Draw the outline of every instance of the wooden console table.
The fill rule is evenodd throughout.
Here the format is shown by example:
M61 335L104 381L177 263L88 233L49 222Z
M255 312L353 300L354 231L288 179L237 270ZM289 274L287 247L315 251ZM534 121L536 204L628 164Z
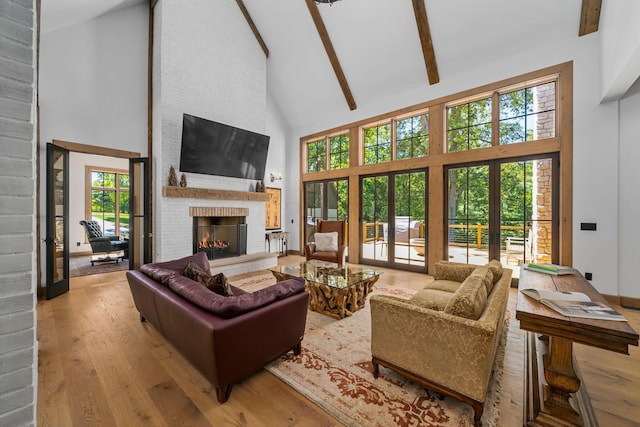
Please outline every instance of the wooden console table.
M271 252L271 241L276 240L278 244L278 257L287 256L287 251L286 247L287 247L288 232L278 231L280 232L267 232L265 235L265 239L268 243L268 252Z
M588 345L628 355L628 345L638 346L638 333L626 322L598 320L584 318L566 317L519 292L517 299L516 319L520 320L520 328L526 330L525 349L525 360L526 370L524 396L524 426L597 426L598 423L585 387L581 385L580 371L574 358L572 346L574 342ZM561 276L555 276L531 271L521 268L519 289L532 288L565 291L578 291L586 294L594 301L607 302L580 273Z

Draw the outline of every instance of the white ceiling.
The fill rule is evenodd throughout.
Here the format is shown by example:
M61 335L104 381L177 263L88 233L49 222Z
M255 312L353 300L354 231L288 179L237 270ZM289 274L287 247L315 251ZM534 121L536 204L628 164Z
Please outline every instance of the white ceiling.
M425 0L440 80L450 78L462 69L481 67L496 60L562 39L578 36L582 0ZM419 88L425 91L428 99L428 81L411 0L342 0L330 6L322 3L318 7L357 105L365 105L376 100ZM350 111L304 0L243 0L270 52L267 62L267 86L290 126L301 126L319 113ZM71 25L113 10L144 2L144 0L48 0L42 2L42 27L45 32Z

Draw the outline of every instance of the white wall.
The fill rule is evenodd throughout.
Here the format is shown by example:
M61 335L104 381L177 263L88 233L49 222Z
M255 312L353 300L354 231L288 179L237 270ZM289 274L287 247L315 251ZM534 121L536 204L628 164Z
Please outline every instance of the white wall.
M619 259L619 294L626 297L640 298L640 282L638 278L637 258L640 253L640 227L638 223L640 216L640 192L637 187L640 182L640 169L637 164L640 157L640 146L639 142L640 128L640 80L637 80L628 93L620 102L619 157L619 223L618 233L619 237L618 247Z
M56 139L92 145L146 153L147 141L147 78L148 18L147 5L140 5L112 13L77 25L41 35L40 60L40 93L41 141L46 142Z
M175 0L161 0L155 8L154 65L153 189L154 193L154 260L165 260L185 256L192 253L192 220L188 213L188 206L249 207L247 253L264 252L265 202L219 201L168 198L162 197L162 186L166 185L169 167L179 167L182 123L182 114L186 113L261 133L266 131L266 58L236 3L223 0L197 0L186 2ZM186 173L188 187L251 191L256 183L251 180ZM269 152L273 151L277 143L271 142Z
M640 24L640 3L636 0L617 0L602 3L599 31L602 51L601 62L602 75L600 80L603 102L616 101L622 97L640 74Z

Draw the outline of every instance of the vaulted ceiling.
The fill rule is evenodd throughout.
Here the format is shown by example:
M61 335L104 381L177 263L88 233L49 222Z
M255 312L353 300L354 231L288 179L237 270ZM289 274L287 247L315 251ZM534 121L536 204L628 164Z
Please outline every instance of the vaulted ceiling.
M256 35L256 39L267 56L267 88L291 126L302 126L320 114L357 111L359 106L375 103L379 99L418 90L424 100L430 99L430 91L441 82L455 78L459 71L476 68L543 45L597 31L602 0L343 0L330 4L317 4L311 0L236 0ZM131 6L145 0L103 0L96 2L81 0L42 1L42 24L44 32L64 27L114 9Z

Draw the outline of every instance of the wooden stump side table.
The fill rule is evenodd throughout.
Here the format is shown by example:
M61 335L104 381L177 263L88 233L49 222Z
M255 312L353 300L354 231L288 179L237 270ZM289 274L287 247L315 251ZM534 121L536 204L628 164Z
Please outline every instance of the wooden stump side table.
M306 287L310 294L310 309L317 312L339 319L349 316L365 306L366 298L371 292L374 285L382 272L369 268L358 267L347 264L340 267L336 264L317 260L313 260L302 263L286 266L279 266L270 270L278 282L295 277L303 277L306 282Z

